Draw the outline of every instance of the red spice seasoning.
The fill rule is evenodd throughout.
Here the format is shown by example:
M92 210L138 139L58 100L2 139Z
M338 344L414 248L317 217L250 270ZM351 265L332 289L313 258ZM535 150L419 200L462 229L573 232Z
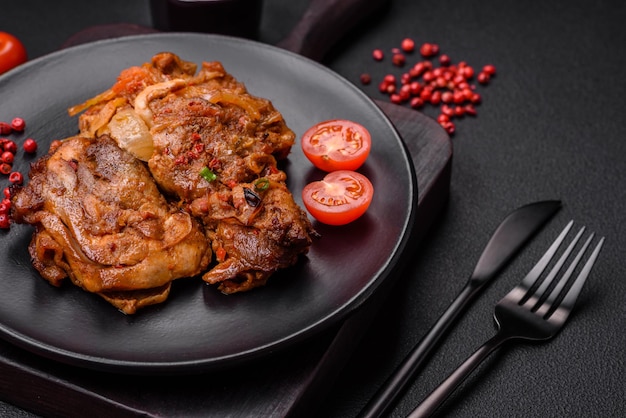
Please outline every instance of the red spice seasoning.
M0 156L0 161L7 164L12 164L14 160L14 155L13 153L8 151L4 151Z
M23 175L19 172L11 172L9 176L9 180L11 183L21 185L23 182Z
M17 117L12 120L11 125L12 129L17 132L23 132L25 128L26 125L24 119Z
M23 144L23 148L25 152L30 153L35 153L37 150L37 142L33 139L31 138L27 138L24 142Z
M439 44L424 41L419 48L419 56L417 61L401 74L386 74L378 85L379 92L386 95L392 103L401 105L406 104L414 109L422 109L428 105L439 109L438 122L450 135L456 131L456 127L452 120L477 115L476 106L482 102L482 96L476 89L474 82L484 85L488 85L496 73L496 67L492 64L485 65L478 71L465 61L454 62L448 54L440 54ZM392 66L402 67L408 63L409 56L416 48L415 40L409 38L404 38L398 47L391 48L392 56ZM384 55L382 49L375 49L372 53L375 60L382 61ZM365 72L360 78L363 85L369 85L372 81L371 76Z
M8 214L6 213L0 213L0 229L9 229L10 227L10 219Z
M7 152L10 152L14 154L17 152L17 145L14 141L10 140L7 140L3 145L3 150Z
M404 55L400 53L395 53L392 58L392 63L396 66L401 67L405 65L406 59Z
M18 145L15 140L7 138L0 138L0 174L7 176L10 183L17 185L21 185L24 181L24 176L21 172L12 170L18 150ZM11 193L9 187L4 187L3 192L3 198L0 202L0 229L10 229L10 221ZM11 119L11 123L4 122L0 122L0 135L9 135L13 133L21 133L25 131L26 127L25 119L18 117ZM37 144L34 139L28 138L22 144L23 148L26 153L34 153L37 149Z
M439 47L437 44L429 43L424 43L420 48L420 53L424 58L431 57L437 55L439 51Z
M13 130L10 124L6 122L0 122L0 135L9 135L12 131Z
M401 43L401 49L406 52L411 52L414 50L415 44L414 40L410 38L405 38Z

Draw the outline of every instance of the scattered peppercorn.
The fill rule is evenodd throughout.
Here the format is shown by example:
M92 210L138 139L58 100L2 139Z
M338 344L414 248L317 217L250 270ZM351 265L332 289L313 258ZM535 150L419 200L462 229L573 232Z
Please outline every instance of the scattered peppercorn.
M476 116L477 113L475 108L474 105L470 104L466 104L465 107L465 113L471 116Z
M375 49L372 53L374 60L378 61L382 61L384 58L384 54L382 50L380 49ZM1 130L0 133L2 133Z
M23 132L25 128L25 123L24 119L17 117L12 120L11 125L12 129L17 132Z
M18 149L18 145L16 141L8 138L0 138L0 174L8 176L8 181L13 184L20 185L24 183L24 176L21 172L14 170L13 165L17 156ZM3 189L3 198L0 202L0 229L6 229L10 228L11 190L8 186ZM0 122L0 135L20 134L24 132L26 128L26 123L24 119L19 117L14 117L10 123L4 122ZM25 153L36 153L38 145L36 141L32 138L28 138L23 142L22 146Z
M446 122L441 125L446 131L449 135L451 135L455 133L456 128L454 123L450 121Z
M401 49L406 52L411 52L414 50L415 44L414 40L410 38L405 38L401 43Z
M489 74L484 72L480 72L477 77L477 81L482 84L488 84L490 80L490 76Z
M482 71L485 73L486 73L491 76L492 76L496 74L496 69L494 65L489 64L484 66Z
M9 176L9 181L14 184L21 185L23 182L23 176L20 172L14 171L15 172L11 172Z
M451 64L451 60L449 56L445 54L441 54L439 58L439 61L442 66L448 66Z
M10 227L10 219L8 214L4 213L0 213L0 229L9 229Z
M9 199L5 199L0 202L0 213L9 213L10 207L11 207L11 203Z
M14 141L10 140L6 140L8 141L4 142L3 149L4 151L13 153L14 155L17 151L17 145Z
M419 97L415 97L412 99L410 104L412 108L417 109L418 109L424 106L424 100Z
M0 122L0 134L3 135L8 135L12 132L12 128L11 125L5 122Z
M404 55L400 53L395 53L392 58L392 63L396 66L401 67L405 65L406 59Z
M4 151L0 156L0 161L7 164L12 164L14 160L14 155L12 152L8 151Z
M10 213L11 202L7 196L0 204L0 229L10 229ZM4 189L8 191L8 188ZM6 197L6 192L5 195Z
M35 153L37 150L37 142L33 139L31 138L27 138L24 142L23 144L23 148L25 152L30 153Z
M420 48L420 54L424 57L426 58L431 57L437 55L439 51L439 47L437 44L429 43L424 43Z
M367 73L363 73L360 77L360 80L362 84L366 85L370 84L372 80L371 75Z
M453 62L449 55L445 54L439 55L440 49L438 44L426 42L421 44L419 51L422 59L412 65L404 72L398 76L391 74L386 74L378 85L378 90L383 94L388 95L390 101L395 104L401 104L408 103L412 109L421 109L427 105L438 107L440 112L437 118L438 123L451 135L457 130L451 119L477 115L476 106L482 102L482 97L476 90L475 81L482 85L487 85L496 73L496 67L492 64L484 65L481 70L477 71L465 61ZM400 48L391 48L392 56L392 64L397 67L402 67L407 64L407 55L415 50L415 41L410 38L406 38L401 41ZM361 81L362 85L369 85L372 80L369 74L361 74ZM384 53L379 48L372 53L375 60L382 61ZM434 65L437 55L439 66Z

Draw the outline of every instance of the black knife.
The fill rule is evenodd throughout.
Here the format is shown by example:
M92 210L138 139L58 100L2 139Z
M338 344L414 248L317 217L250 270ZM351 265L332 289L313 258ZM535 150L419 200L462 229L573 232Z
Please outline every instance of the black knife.
M455 320L475 298L479 292L513 257L522 247L558 210L561 206L561 201L542 201L523 206L509 214L496 229L483 251L471 276L460 293L430 330L412 350L364 408L359 416L365 418L377 417L381 416L402 392L407 383L411 380L432 350Z

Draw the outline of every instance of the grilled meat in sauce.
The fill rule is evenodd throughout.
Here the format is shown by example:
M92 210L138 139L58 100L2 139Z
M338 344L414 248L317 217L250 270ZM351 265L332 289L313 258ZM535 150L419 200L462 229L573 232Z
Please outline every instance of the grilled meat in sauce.
M29 249L34 266L46 280L58 287L68 276L73 283L87 291L98 294L125 313L132 314L140 307L164 301L168 296L172 280L197 275L206 269L211 259L210 246L204 231L193 217L166 201L144 164L122 149L109 137L93 139L75 137L64 140L60 146L31 166L29 183L24 187L13 190L12 218L17 222L35 225L35 229Z
M295 263L299 255L307 252L315 233L305 213L295 202L285 183L286 174L277 167L277 161L286 158L295 140L295 135L269 100L253 96L218 62L205 62L196 74L196 66L171 53L162 53L154 56L150 63L123 71L115 84L108 90L82 104L70 109L71 114L82 112L79 121L81 135L92 137L107 134L114 138L119 145L147 163L153 177L163 191L203 224L215 256L215 262L202 277L206 282L219 285L221 292L228 293L247 290L264 284L272 273Z

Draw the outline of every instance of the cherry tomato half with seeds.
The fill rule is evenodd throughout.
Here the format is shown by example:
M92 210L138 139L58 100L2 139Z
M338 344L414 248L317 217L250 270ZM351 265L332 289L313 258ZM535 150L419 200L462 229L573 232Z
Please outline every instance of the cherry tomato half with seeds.
M310 214L321 223L332 225L344 225L359 218L366 212L370 205L374 194L374 187L367 177L357 172L346 170L338 170L327 174L321 181L317 181L307 184L302 191L302 197L304 205Z
M6 72L15 67L27 61L27 54L24 45L14 36L5 32L0 32L0 74Z
M306 157L318 168L324 171L330 172L338 170L356 170L366 161L371 149L371 136L368 130L360 124L349 120L336 119L318 123L307 130L303 135L301 142L302 149Z

